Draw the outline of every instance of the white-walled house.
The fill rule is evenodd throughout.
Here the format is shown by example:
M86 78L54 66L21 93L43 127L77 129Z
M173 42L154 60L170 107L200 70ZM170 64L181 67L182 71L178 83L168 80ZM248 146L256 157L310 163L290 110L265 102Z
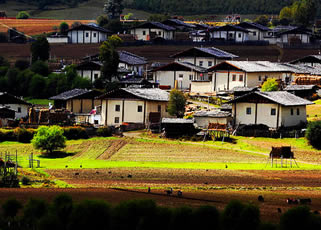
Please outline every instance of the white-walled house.
M288 63L293 64L305 65L312 66L316 66L320 67L321 65L321 56L320 54L318 55L311 55L305 56L301 58L299 58Z
M119 68L123 68L130 71L135 75L139 76L143 76L144 71L146 70L146 66L148 63L147 59L143 57L137 55L123 50L119 50L121 51L118 51L119 59Z
M162 66L153 70L153 82L157 83L161 86L164 86L168 88L175 88L175 83L177 80L177 88L182 89L190 89L190 85L193 80L206 81L208 80L208 72L206 68L194 65L188 62L182 62L176 61L163 66Z
M92 23L90 24L82 24L73 28L69 29L68 32L69 42L78 44L81 43L85 44L96 43L100 43L107 40L108 36L112 34L112 32L108 30L98 26L96 24Z
M238 26L243 28L247 30L248 32L248 40L251 41L261 41L265 40L265 38L270 30L269 28L260 24L256 23L247 22L243 22L239 24L238 25Z
M169 93L163 90L156 88L121 88L116 90L111 91L99 97L98 99L102 100L101 124L109 126L119 126L123 123L130 123L144 125L147 127L151 118L157 114L160 120L165 117L170 117L167 111L167 106L169 99Z
M143 24L130 29L130 34L134 35L135 39L137 40L141 40L148 41L157 38L162 38L166 40L173 40L174 38L175 28L167 25L165 25L159 22L147 22Z
M69 37L65 35L61 35L56 34L49 36L47 38L48 43L56 43L67 44L69 41Z
M306 44L310 43L310 39L312 35L311 31L304 28L297 27L293 26L278 26L268 31L265 36L265 40L269 41L270 44L275 44L279 43L286 44Z
M5 92L0 92L0 106L5 107L7 108L15 111L15 119L19 119L28 117L29 113L29 108L33 105L29 103L20 98Z
M243 28L236 25L227 25L219 27L214 27L210 29L209 28L210 34L210 39L213 40L220 40L231 41L239 43L245 42L245 41L249 40L248 35L249 31Z
M228 60L233 60L233 59L238 57L238 56L220 49L213 47L195 47L191 48L175 54L170 57L175 58L175 61L186 62L188 62L200 67L209 68L222 62Z
M314 104L307 100L303 99L285 91L281 91L265 92L254 91L254 92L241 96L229 102L232 103L232 115L234 120L234 124L237 125L241 124L248 125L253 125L262 124L275 129L282 127L294 127L307 122L306 115L306 105Z
M91 81L92 83L97 79L101 77L101 71L102 63L99 61L84 61L86 62L82 62L76 66L76 70L78 75Z
M199 128L203 128L204 129L208 128L209 124L211 123L223 125L228 125L228 124L232 119L231 112L221 111L218 109L214 109L216 110L206 111L200 111L196 112L193 114L195 122Z

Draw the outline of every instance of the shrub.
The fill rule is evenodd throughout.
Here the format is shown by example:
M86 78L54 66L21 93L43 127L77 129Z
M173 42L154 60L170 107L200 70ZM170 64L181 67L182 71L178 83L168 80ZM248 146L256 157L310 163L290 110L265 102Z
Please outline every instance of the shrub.
M26 177L25 175L24 177L22 177L21 181L23 185L29 185L31 181L30 178Z
M12 130L0 129L0 141L16 141L16 136L15 138L14 131Z
M65 35L69 29L69 26L66 22L62 22L59 26L60 33Z
M28 19L30 16L28 12L24 11L21 11L17 14L16 19Z
M97 136L107 137L112 136L112 129L110 127L104 126L106 127L99 127L96 132Z
M25 60L17 60L15 63L15 67L19 69L20 70L24 70L28 68L29 66L29 61Z
M64 132L64 136L69 140L76 139L87 139L88 137L88 135L85 128L81 127L67 127L63 129Z
M35 62L34 62L31 67L31 71L33 71L35 73L39 74L43 76L47 76L49 73L49 68L47 63L43 61L39 60Z
M34 135L35 131L36 130L30 129L21 128L18 128L14 129L14 134L16 138L17 141L23 143L30 143L30 142L32 139Z
M309 142L314 148L321 149L321 141L320 143L321 137L321 120L318 121L310 122L308 125L306 132L306 137Z
M37 133L33 138L31 142L32 142L33 146L35 149L39 149L46 152L48 155L52 155L54 151L58 149L63 148L67 145L65 143L67 138L63 136L63 130L58 126L54 126L48 127L44 126L40 126L37 131Z
M21 209L23 207L21 203L14 198L10 199L9 199L2 205L3 215L8 218L14 218L17 214L20 208Z

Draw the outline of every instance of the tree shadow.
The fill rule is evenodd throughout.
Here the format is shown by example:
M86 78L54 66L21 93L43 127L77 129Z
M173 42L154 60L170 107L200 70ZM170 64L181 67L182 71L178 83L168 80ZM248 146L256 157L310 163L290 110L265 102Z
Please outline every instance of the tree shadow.
M54 152L50 154L48 153L44 153L39 156L39 158L53 159L56 158L63 158L76 155L76 153L72 152L73 153L69 153L62 151L54 151Z

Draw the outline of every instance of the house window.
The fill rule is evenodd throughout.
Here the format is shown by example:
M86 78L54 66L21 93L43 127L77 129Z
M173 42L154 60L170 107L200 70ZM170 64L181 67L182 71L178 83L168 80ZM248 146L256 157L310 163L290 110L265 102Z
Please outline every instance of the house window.
M231 33L229 33L229 37L232 38L233 38L233 34Z
M241 38L242 36L242 34L240 33L238 33L238 37Z
M236 81L236 75L232 75L232 81Z
M86 38L90 37L89 36L89 33L87 31L86 33Z
M189 75L189 80L192 81L193 79L193 75Z
M262 81L262 78L260 74L258 77L258 81Z
M158 34L161 35L161 31L159 31Z
M115 111L119 112L120 110L120 105L115 105Z
M251 114L251 107L247 107L246 110L246 114L249 115Z
M99 121L98 120L94 120L94 124L97 125L99 124Z
M293 108L291 108L291 114L293 117L294 113Z
M253 32L253 36L256 36L256 32Z
M297 115L300 115L300 111L298 107L297 110Z
M98 77L98 73L95 73L94 76L95 81Z
M97 34L95 33L93 33L93 37L96 38Z
M212 66L212 61L208 61L208 67Z
M199 61L199 66L203 66L203 61Z
M146 35L146 31L142 31L143 35Z
M114 123L119 123L119 117L115 117Z
M138 110L136 111L141 112L142 112L142 105L138 105Z
M243 81L243 75L239 75L239 81Z
M276 114L276 109L275 108L271 108L271 116L275 116Z
M17 109L17 113L21 113L21 107L18 107Z
M158 111L160 114L161 110L161 105L158 105Z

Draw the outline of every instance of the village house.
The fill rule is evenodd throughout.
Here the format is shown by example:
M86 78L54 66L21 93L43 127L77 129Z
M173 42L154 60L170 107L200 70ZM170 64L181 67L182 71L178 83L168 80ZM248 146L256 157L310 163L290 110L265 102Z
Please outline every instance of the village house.
M190 89L190 85L193 80L206 81L208 80L208 72L206 68L194 65L188 62L175 61L164 66L162 66L153 70L153 82L158 83L160 87L164 87L169 89L171 88L186 89Z
M284 88L284 91L286 91L295 95L302 98L309 99L313 98L314 94L316 97L317 93L317 90L319 90L319 87L316 85L289 85Z
M99 97L102 93L98 91L94 90L81 89L75 88L77 89L70 90L49 98L50 100L54 100L54 107L57 109L65 109L68 111L72 112L75 117L76 123L86 123L99 124L100 118L100 111L102 101L94 98Z
M72 43L78 43L76 44L83 43L87 43L85 44L92 43L100 43L107 40L108 36L109 36L113 33L112 32L97 25L93 23L89 23L91 24L82 24L73 28L69 29L68 32L69 42Z
M152 117L157 119L159 122L164 117L169 117L167 110L167 106L169 99L169 93L163 90L156 88L122 88L115 90L111 91L97 98L102 101L101 124L109 126L119 126L124 123L140 125L147 127Z
M188 62L200 67L209 68L222 62L228 60L234 60L232 59L239 57L235 55L220 49L213 47L194 47L189 49L188 49L170 56L170 57L175 58L175 61Z
M247 30L248 32L248 40L251 41L261 41L265 40L265 38L270 30L269 28L257 23L247 22L243 22L237 25L237 26L241 27Z
M208 69L209 72L212 72L212 81L208 82L200 82L196 81L192 82L191 88L191 92L203 93L206 92L213 92L233 90L234 87L246 87L250 88L259 86L263 84L266 80L271 78L286 82L290 82L291 80L293 70L288 66L277 63L274 63L266 61L225 61Z
M210 29L209 28L210 34L210 39L213 40L231 41L239 43L245 42L245 41L249 40L248 35L249 31L239 26L235 25L226 25L224 26L218 27L214 27Z
M167 40L173 40L174 38L175 28L167 25L165 25L159 22L147 22L143 24L130 29L130 34L134 35L136 40L141 40L148 41L152 40L156 38L161 38Z
M306 115L306 105L314 104L312 102L296 96L292 94L285 91L281 91L263 92L255 91L248 94L238 97L233 100L229 101L229 103L232 103L232 114L234 121L234 126L241 125L255 125L262 124L274 129L277 129L281 127L291 127L298 126L307 122Z
M222 111L218 109L213 109L215 110L205 111L200 111L196 112L193 114L195 121L195 122L199 128L205 129L208 128L208 127L210 123L224 125L228 125L232 119L231 113L230 112Z
M15 113L15 119L19 119L28 117L29 108L33 105L29 103L20 98L5 92L0 92L0 106L9 109L13 110Z
M310 43L310 40L312 35L311 31L307 30L308 29L292 26L278 26L268 31L265 36L265 40L269 41L269 44L275 44L280 43L285 44L283 43L290 44L298 45L301 44L306 44Z
M119 58L118 73L120 78L126 78L127 75L138 76L142 77L146 68L147 62L146 58L139 56L129 52L120 50L118 52ZM100 62L98 54L86 57L85 57L81 63L76 66L77 72L80 76L88 79L92 82L101 77L102 62Z
M48 43L58 43L67 44L69 41L69 37L67 35L53 34L54 35L47 36L47 39Z
M292 64L307 65L314 67L312 66L321 66L321 56L320 54L318 55L310 55L300 58L297 59L290 62L288 63Z
M15 119L15 111L6 107L4 107L0 106L0 127L4 127L8 125L9 124L9 120L11 120Z
M175 28L177 29L175 30L184 31L190 31L195 29L196 27L195 25L186 23L184 21L177 19L168 19L164 21L161 23Z

